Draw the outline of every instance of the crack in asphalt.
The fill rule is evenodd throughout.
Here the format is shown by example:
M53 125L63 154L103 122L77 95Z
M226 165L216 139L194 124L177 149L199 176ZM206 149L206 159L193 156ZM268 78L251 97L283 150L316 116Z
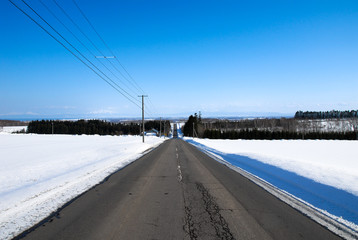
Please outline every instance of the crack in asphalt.
M235 239L229 228L228 224L220 212L221 210L214 198L204 186L202 183L196 181L192 182L187 178L190 177L182 173L180 165L180 160L177 156L177 163L179 175L181 176L179 181L182 188L185 214L183 229L189 238L190 240L203 239L220 239L231 240ZM187 177L181 175L183 174Z
M220 209L216 202L215 202L214 198L204 186L200 183L196 183L196 186L202 195L202 199L204 203L205 207L205 211L209 214L210 218L210 221L212 225L215 229L216 235L219 239L228 239L233 240L234 238L229 228L228 224L224 218L220 213Z
M183 227L184 231L188 234L191 240L194 240L198 238L197 229L195 226L193 219L193 217L191 213L191 208L187 206L185 206L185 216L186 214L185 225Z
M183 194L185 209L185 223L183 227L184 230L188 235L191 240L194 240L202 238L202 235L210 236L216 239L234 240L235 239L229 228L228 224L220 212L221 210L218 205L215 201L214 198L204 186L200 183L195 183L196 188L201 196L201 204L203 204L202 213L195 215L192 210L194 210L191 206L190 201L187 200L184 191ZM203 225L208 225L209 223L215 231L215 235L210 234L209 232L203 233ZM186 183L182 183L183 186Z

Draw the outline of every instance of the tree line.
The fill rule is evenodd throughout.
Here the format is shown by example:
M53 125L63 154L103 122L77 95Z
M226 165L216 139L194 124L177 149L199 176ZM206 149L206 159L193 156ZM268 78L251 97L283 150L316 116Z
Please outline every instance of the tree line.
M294 118L299 119L320 119L345 118L357 118L358 116L358 110L345 111L341 111L334 110L330 111L324 111L326 112L320 111L304 111L306 112L301 111L297 111L295 114Z
M95 134L102 135L139 135L141 131L141 124L138 122L121 122L117 123L109 122L101 120L89 120L67 121L62 121L43 120L39 121L32 121L28 124L27 133L46 134L72 134L70 135L78 134L78 135L82 134L91 135ZM149 130L153 128L159 131L160 125L160 121L154 120L145 122L145 129ZM164 124L166 127L166 136L170 132L170 121L162 121L162 133L164 133Z
M214 119L215 120L202 120L202 124L205 129L209 129L226 130L224 131L233 130L256 129L262 130L269 129L277 131L279 130L290 131L296 131L298 126L300 125L299 120L291 118L258 118L254 119L250 119L234 120L234 121Z
M193 136L199 137L203 136L204 128L202 121L201 115L199 112L199 116L196 112L193 117L193 115L190 115L184 126L182 130L183 134L186 136L195 137Z
M29 123L24 121L8 120L0 120L0 126L27 126L28 124Z
M185 136L214 139L265 139L269 140L278 139L329 139L352 140L358 139L358 120L351 118L346 124L346 128L342 128L341 123L335 121L341 121L338 119L332 120L337 127L330 129L323 129L321 122L314 122L320 120L311 120L291 118L267 119L247 119L235 121L221 120L209 120L203 119L195 113L194 115L190 115L182 130Z

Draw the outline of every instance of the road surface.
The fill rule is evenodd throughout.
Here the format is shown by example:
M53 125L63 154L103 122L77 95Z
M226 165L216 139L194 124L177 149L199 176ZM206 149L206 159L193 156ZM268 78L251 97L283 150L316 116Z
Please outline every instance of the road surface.
M236 172L217 162L187 143L179 139L173 139L167 141L160 146L133 163L109 177L108 180L96 186L69 204L45 222L27 234L21 235L26 239L102 239L228 239L316 239L340 239L339 237L287 205Z

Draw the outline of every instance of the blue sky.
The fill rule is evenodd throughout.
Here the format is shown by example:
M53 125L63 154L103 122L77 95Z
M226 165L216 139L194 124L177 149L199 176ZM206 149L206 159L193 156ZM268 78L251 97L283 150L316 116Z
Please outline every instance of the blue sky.
M349 110L358 108L357 90L358 86L358 1L288 1L153 1L75 0L130 74L150 98L147 111L147 117L172 116L184 116L200 111L205 116L225 115L238 116L256 113L270 113L292 114L298 110ZM123 117L141 117L141 110L96 75L7 1L0 1L1 34L0 45L0 118ZM61 5L103 53L111 55L74 6L72 0L57 0ZM37 0L26 1L86 56L100 67L98 63ZM45 1L48 6L96 55L100 55L77 29L66 18L52 1ZM109 73L105 73L135 97L140 93L134 87L128 89ZM33 15L20 0L12 0Z

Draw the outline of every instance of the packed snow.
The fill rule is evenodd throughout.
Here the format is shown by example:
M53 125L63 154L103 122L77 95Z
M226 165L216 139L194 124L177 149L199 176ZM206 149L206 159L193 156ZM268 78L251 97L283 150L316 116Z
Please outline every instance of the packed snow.
M358 231L358 183L358 164L356 152L358 148L358 141L311 140L217 140L190 138L183 138L187 141L201 149L208 152L229 163L255 175L281 189L312 205L338 220L352 228Z
M67 202L99 183L109 175L140 157L144 152L161 144L165 139L156 137L146 137L144 144L141 136L111 136L61 135L36 135L14 134L0 134L0 239L10 239L37 223Z

